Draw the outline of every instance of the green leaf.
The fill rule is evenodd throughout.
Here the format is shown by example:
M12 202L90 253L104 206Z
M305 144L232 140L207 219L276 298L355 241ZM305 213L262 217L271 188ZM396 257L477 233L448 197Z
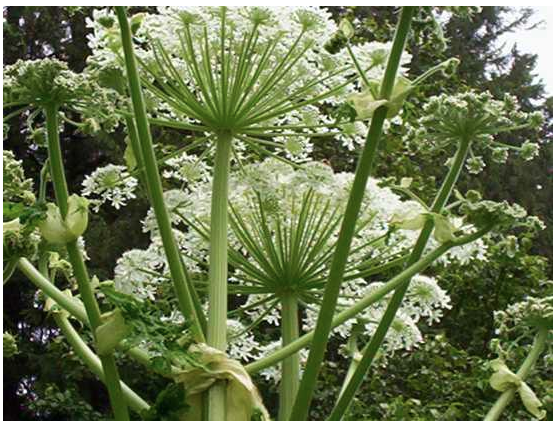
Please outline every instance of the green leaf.
M522 382L518 390L521 399L523 404L528 411L539 420L543 420L546 415L546 411L541 409L542 403L533 391L526 383Z
M410 210L404 212L399 212L395 213L391 219L390 224L397 228L408 230L420 230L424 226L429 215L429 213L424 211Z
M358 118L363 119L371 119L376 109L381 106L386 105L388 106L387 118L392 118L398 114L402 107L406 98L413 88L412 82L404 77L400 76L396 80L390 100L376 98L371 89L367 92L363 93L354 94L348 97L348 99L353 105L357 113Z
M379 107L388 103L388 101L384 99L380 100L376 100L371 93L368 92L364 93L354 94L349 96L348 100L351 101L357 113L357 117L361 119L371 119L375 110Z
M50 243L59 244L65 244L75 240L81 236L86 230L88 223L88 200L74 194L68 198L68 211L64 220L62 217L59 208L53 203L47 203L46 218L38 224L42 237Z
M189 406L186 402L186 391L183 384L174 383L170 383L165 389L158 394L154 405L143 414L143 419L149 421L153 420L168 421L179 421L184 414L188 412Z
M21 215L25 208L22 203L16 203L7 201L3 201L3 221L11 221L17 218Z
M495 372L491 377L489 382L492 388L498 391L503 392L512 388L516 388L526 409L539 420L541 420L546 416L546 411L540 409L543 404L541 402L533 391L521 378L511 371L508 368L502 359L499 358L490 362L490 366Z

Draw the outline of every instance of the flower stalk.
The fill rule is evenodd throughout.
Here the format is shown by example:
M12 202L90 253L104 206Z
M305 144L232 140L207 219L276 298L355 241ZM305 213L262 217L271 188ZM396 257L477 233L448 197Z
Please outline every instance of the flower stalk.
M55 193L56 201L62 217L65 218L68 212L68 192L63 163L58 130L58 106L54 104L47 104L44 109L46 118L48 150L50 165L50 171ZM101 313L89 280L88 272L76 240L68 242L66 246L70 262L73 268L81 296L93 333L102 323ZM129 420L128 408L123 395L116 363L113 353L100 356L105 377L105 381L114 415L116 420Z
M318 375L324 357L333 318L354 232L368 178L372 170L375 157L379 146L383 125L387 115L388 107L384 105L377 108L373 115L366 141L360 157L335 250L325 291L315 331L316 336L313 341L306 368L304 372L294 407L290 419L295 420L305 420L307 416ZM401 13L394 40L381 86L380 97L387 100L391 97L400 61L410 28L414 7L403 7Z
M418 261L387 282L381 287L365 296L350 307L337 314L332 321L332 328L339 326L348 320L355 317L364 310L381 299L407 280L426 269L432 263L453 247L469 243L481 237L490 231L491 227L486 227L472 234L462 236L451 242L448 242L438 247L430 252ZM316 329L303 335L295 341L273 353L257 361L251 363L246 366L246 370L250 373L255 373L276 364L293 353L311 344L316 334Z
M161 237L182 314L192 325L192 332L198 342L203 342L205 338L200 321L197 315L193 299L189 291L185 270L182 266L180 253L173 236L170 218L164 202L162 185L152 141L142 91L133 49L131 32L124 5L115 7L120 26L122 42L131 98L132 100L135 124L140 145L148 189Z
M231 149L232 151L232 134L228 132L221 132L217 138L211 204L210 248L209 261L209 315L207 333L207 341L210 346L225 352L227 344L227 303L228 289L227 285L228 265L228 239L227 235L228 225L228 183ZM226 420L226 382L218 382L211 387L208 394L208 420Z
M300 362L299 353L296 352L291 355L282 361L282 371L280 387L279 414L279 421L287 421L290 414L297 394L299 383ZM298 300L295 294L285 294L281 300L281 324L282 346L287 346L299 338Z
M402 303L411 280L409 279L397 287L390 301L372 338L363 351L360 363L340 395L328 420L340 420L346 412L369 369ZM470 139L462 138L450 169L430 209L431 213L440 213L448 201L462 169L470 148ZM411 254L407 262L406 267L413 265L420 260L430 236L434 228L434 220L428 220L422 229Z
M54 311L53 316L56 323L67 341L73 350L86 366L102 381L106 381L101 361L97 355L90 349L70 322L68 312L64 309L59 309ZM145 401L123 382L121 383L123 394L130 408L139 413L150 408L149 404ZM39 272L44 278L48 280L48 273L47 256L43 255L39 260ZM66 300L71 298L60 292ZM83 309L83 318L87 318Z
M106 379L101 361L87 345L79 335L68 319L61 313L54 313L54 320L73 350L83 362L100 380L106 383ZM150 408L149 404L144 400L128 386L124 383L120 382L125 400L130 408L139 413Z
M16 264L19 269L35 286L44 292L47 296L51 298L62 308L69 313L75 318L85 325L91 328L86 311L81 301L77 299L68 296L60 290L48 279L36 269L28 259L24 258L20 258ZM151 365L149 354L143 350L137 347L130 349L126 349L126 353L138 362L147 367Z

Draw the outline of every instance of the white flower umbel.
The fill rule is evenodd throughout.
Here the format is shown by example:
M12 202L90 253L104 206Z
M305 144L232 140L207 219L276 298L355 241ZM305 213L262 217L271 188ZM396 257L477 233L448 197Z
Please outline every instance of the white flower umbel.
M417 120L416 126L406 123L405 142L416 151L425 150L444 150L448 145L458 143L465 133L467 139L471 142L472 156L466 161L466 169L472 174L478 174L485 168L485 163L481 155L475 155L479 153L489 153L495 163L505 163L509 152L515 152L524 160L531 160L538 154L539 145L526 140L520 145L513 145L506 143L505 136L510 132L521 129L536 129L541 126L544 118L540 112L528 113L520 111L517 98L506 94L502 100L496 100L490 92L482 92L470 91L452 95L446 94L430 97L428 101L423 107L423 115Z
M91 203L95 206L93 208L97 213L103 203L110 203L114 208L119 209L127 204L128 201L136 197L135 193L138 183L137 179L129 174L124 166L110 164L103 167L98 168L90 175L85 178L83 182L82 195L90 199Z
M333 55L327 51L328 42L338 29L329 12L317 6L281 7L226 7L189 6L185 7L158 7L158 13L136 15L131 18L133 35L138 42L135 47L150 114L162 125L171 121L200 134L216 134L227 130L234 136L234 149L239 141L252 150L280 155L296 162L307 161L312 150L309 141L313 134L338 136L340 142L350 148L364 143L362 123L337 122L320 112L325 104L331 109L346 102L350 94L360 89L359 79L355 74L352 60L346 48ZM123 65L119 58L121 48L115 16L109 9L93 11L93 18L86 21L92 32L88 37L92 55L88 57L89 68L99 70L121 69ZM354 46L354 50L369 80L379 80L384 72L390 45L372 42ZM404 51L401 65L409 63L411 56ZM404 67L399 67L399 73L404 74Z
M143 250L135 249L127 252L118 260L115 270L114 283L117 290L128 294L132 294L141 299L147 298L155 301L158 285L167 280L160 274L162 263L162 258L154 254L153 250Z

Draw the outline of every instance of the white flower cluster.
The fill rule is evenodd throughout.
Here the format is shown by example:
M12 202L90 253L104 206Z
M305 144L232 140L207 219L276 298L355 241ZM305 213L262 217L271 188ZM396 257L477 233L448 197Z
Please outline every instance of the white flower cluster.
M322 133L335 132L332 119L320 112L316 104L296 105L303 94L303 100L328 93L320 103L335 106L345 102L350 94L361 85L356 77L348 85L345 78L355 75L353 63L346 49L334 54L329 53L326 48L332 34L337 33L337 27L330 14L323 8L312 6L289 7L228 7L225 12L225 29L227 40L224 53L241 58L240 52L255 28L257 50L254 63L266 61L267 67L258 70L256 85L264 87L266 82L278 68L283 74L279 82L270 87L256 105L261 111L252 111L254 105L247 105L244 111L239 103L236 116L247 113L253 117L260 113L263 119L254 125L278 132L273 135L273 147L282 146L287 159L303 162L307 161L311 153L310 134L315 131ZM220 61L214 52L221 52L220 40L223 20L222 8L200 6L160 7L157 14L140 14L131 18L135 39L141 42L136 44L136 53L142 63L151 70L157 69L160 58L155 44L163 46L168 56L168 65L174 67L184 87L197 96L200 104L206 106L206 100L191 68L183 58L186 29L193 43L204 43L204 31L207 30L208 60L203 66L208 66L217 78L221 73ZM93 19L87 21L87 26L92 29L88 42L93 54L87 58L92 69L121 68L119 34L114 14L108 8L93 11ZM381 80L391 45L374 42L368 42L352 48L370 80ZM151 104L151 113L163 118L178 120L184 123L200 124L201 116L195 118L180 108L176 102L164 96L158 96ZM365 126L358 122L341 125L338 137L342 144L351 149L365 141ZM285 99L281 107L285 112L263 120L267 108L277 99ZM249 133L249 128L244 128L245 138L238 136L239 141L253 142L262 132ZM404 51L401 61L403 66L410 62L411 56ZM279 65L287 58L290 62L294 54L291 67ZM147 79L156 77L145 72ZM146 96L157 96L146 90ZM398 71L404 74L404 66ZM282 126L290 130L283 132Z
M26 178L24 172L21 160L17 160L13 152L9 150L3 150L3 200L6 202L16 202L21 201L26 204L34 203L35 197L33 191L33 180L30 178Z
M255 340L255 336L247 330L245 325L240 322L241 321L229 319L227 320L228 352L233 358L246 362L260 357L262 350L260 343Z
M58 106L63 111L70 110L79 114L82 122L77 124L81 131L89 133L98 132L101 128L109 132L114 130L118 122L118 118L115 113L115 105L120 101L120 97L116 91L99 85L99 75L87 71L76 73L68 69L67 63L51 58L33 60L19 60L15 63L4 67L3 72L3 99L5 105L12 103L17 105L28 104L33 107L44 107L49 104ZM25 121L26 129L32 137L39 139L44 138L44 127L35 128L38 113L32 113ZM65 113L60 113L62 126L65 120L75 126L75 122L67 120Z
M553 296L547 296L542 298L538 298L527 296L523 301L512 304L502 311L495 311L494 316L495 324L497 329L496 332L498 337L519 337L536 332L541 327L552 328L553 320Z
M167 280L161 275L156 272L162 268L162 263L159 256L150 250L144 250L134 249L124 253L122 257L118 259L114 274L114 280L115 288L120 291L127 294L131 294L141 299L149 299L154 301L158 290L161 284ZM171 320L178 319L175 315Z
M337 239L340 220L349 195L353 173L334 173L327 164L308 162L295 169L275 159L268 159L259 164L246 165L230 175L230 203L234 213L231 211L231 223L243 219L245 230L255 239L261 240L261 225L266 224L271 229L296 227L301 215L309 213L308 204L315 208L314 225L308 227L318 233L328 228L331 233L321 241L316 252L331 252ZM313 329L319 308L320 291L326 279L329 261L326 255L317 254L298 270L311 269L308 287L300 283L303 272L282 274L272 284L267 280L272 276L259 260L253 256L234 224L229 226L229 243L260 275L267 275L265 280L255 282L246 271L248 268L237 267L232 256L230 262L235 269L229 278L230 286L241 285L248 296L242 305L242 311L230 322L230 354L243 362L264 356L279 346L280 342L263 343L255 338L253 331L244 330L263 316L263 322L272 327L280 327L280 303L277 301L276 290L288 284L300 294L304 330ZM384 283L369 283L358 274L363 263L378 265L386 263L408 251L415 244L419 232L411 230L392 230L388 238L385 235L389 232L391 219L399 210L423 212L423 207L414 201L404 201L388 188L380 187L380 181L370 178L363 200L362 216L359 218L351 254L347 265L347 277L339 298L339 311L348 307ZM188 269L193 275L205 275L208 257L207 231L210 226L211 182L201 179L188 185L187 189L173 189L164 193L165 202L172 222L174 234ZM143 222L143 230L151 235L151 245L146 249L126 252L118 262L114 279L117 288L140 298L156 299L169 285L169 272L153 212L150 210ZM438 286L434 278L418 275L413 278L403 305L389 334L384 349L387 354L399 349L412 349L423 340L416 323L421 319L430 325L440 319L443 311L451 307L447 293ZM479 242L450 250L445 260L467 263L471 258L483 255L486 248ZM366 334L372 334L386 306L387 298L369 308L357 317L358 322L365 322ZM335 329L335 334L342 339L347 339L356 320L350 320ZM277 382L280 374L277 369L269 369L265 377ZM303 251L310 251L317 244L309 238L303 243ZM164 318L176 323L183 319L179 313ZM306 204L303 214L305 196L312 192L313 201ZM277 233L271 234L270 244L279 244ZM257 205L263 210L264 222L253 207ZM426 249L436 248L437 242L432 240ZM249 286L256 289L249 295ZM270 251L264 251L264 256L271 255ZM263 286L268 290L261 292Z
M192 183L200 180L205 181L209 181L210 170L209 166L203 161L199 157L185 153L183 153L176 157L166 160L164 165L166 169L163 170L162 174L164 178L176 180L183 183Z
M276 386L280 383L282 375L280 365L277 365L263 369L260 373L267 381L272 381ZM279 350L282 346L282 341L283 340L279 339L268 344L260 348L260 354L257 359L265 358L267 356ZM309 355L308 349L302 349L297 353L299 354L300 368L300 379L306 362Z
M418 346L423 340L421 333L416 324L421 318L425 318L428 325L438 322L442 316L444 309L451 309L450 298L445 290L439 287L434 278L416 274L412 279L403 302L386 337L384 350L388 355L399 349L410 350ZM342 339L347 339L351 334L353 325L358 321L364 323L365 334L369 335L375 332L391 296L386 296L381 301L376 303L354 318L335 328L334 333ZM356 279L343 284L339 300L339 309L346 309L359 299L380 288L384 284L379 282L369 283L362 279ZM303 322L305 331L315 328L318 312L315 308L307 309Z
M102 204L109 202L116 209L126 205L128 201L136 197L135 193L138 183L137 179L129 174L124 166L110 164L103 167L98 168L90 175L85 178L82 184L83 186L82 195L90 199L92 205L94 205L93 209L98 212Z

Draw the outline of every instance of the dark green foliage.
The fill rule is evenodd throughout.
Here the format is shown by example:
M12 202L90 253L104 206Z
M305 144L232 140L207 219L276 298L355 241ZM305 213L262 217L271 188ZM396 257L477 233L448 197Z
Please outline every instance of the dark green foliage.
M190 357L186 352L189 345L192 341L189 331L189 324L175 325L162 321L160 317L165 308L160 302L156 305L148 300L141 301L130 295L116 291L113 287L107 285L100 288L101 292L105 295L111 306L120 310L126 324L129 329L129 333L123 341L127 349L137 346L142 342L149 341L149 350L152 356L152 366L155 373L170 374L172 364L189 361Z
M183 384L177 383L170 383L164 390L159 393L153 406L145 413L143 418L146 420L175 421L179 421L181 418L187 411L189 407L186 401L186 392Z

